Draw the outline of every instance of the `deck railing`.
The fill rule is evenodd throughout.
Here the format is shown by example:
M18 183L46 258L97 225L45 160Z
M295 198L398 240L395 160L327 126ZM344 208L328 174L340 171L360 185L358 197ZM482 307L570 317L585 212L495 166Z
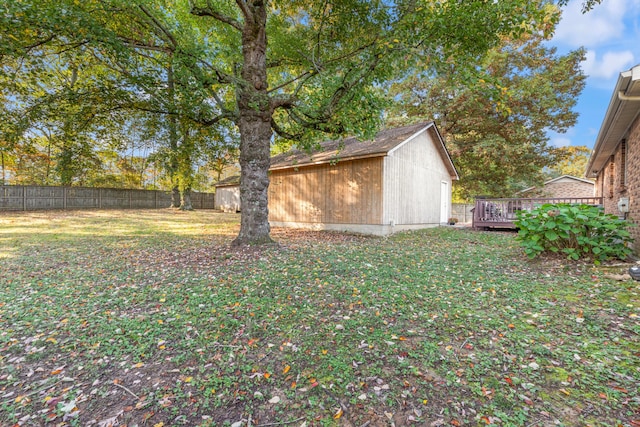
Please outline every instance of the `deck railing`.
M576 204L602 205L602 197L585 197L581 198L508 198L486 199L476 199L473 215L473 228L515 228L514 222L517 218L517 212L524 210L531 210L544 204L557 204L561 203Z

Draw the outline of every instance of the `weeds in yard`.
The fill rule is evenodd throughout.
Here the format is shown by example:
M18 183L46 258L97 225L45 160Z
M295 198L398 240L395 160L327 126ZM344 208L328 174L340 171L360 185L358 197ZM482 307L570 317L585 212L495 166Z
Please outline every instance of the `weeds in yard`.
M1 273L0 278L0 425L106 425L110 422L131 425L258 425L277 422L293 425L507 425L639 425L639 289L634 282L612 282L591 266L527 260L511 234L484 233L444 228L377 238L328 233L274 230L280 247L237 250L228 247L238 227L236 217L208 212L107 212L2 214L0 218Z

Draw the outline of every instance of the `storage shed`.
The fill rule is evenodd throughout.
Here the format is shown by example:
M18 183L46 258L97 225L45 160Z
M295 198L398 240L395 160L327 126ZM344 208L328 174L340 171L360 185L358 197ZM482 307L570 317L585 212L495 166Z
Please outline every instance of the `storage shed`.
M381 131L373 140L360 141L355 138L323 142L319 151L311 154L297 150L271 158L269 197L269 218L271 226L279 226L348 231L379 235L386 235L397 231L430 227L446 223L450 215L452 181L459 178L440 133L433 122Z
M215 200L214 204L215 208L227 212L241 212L240 195L240 175L235 175L219 181L216 185Z

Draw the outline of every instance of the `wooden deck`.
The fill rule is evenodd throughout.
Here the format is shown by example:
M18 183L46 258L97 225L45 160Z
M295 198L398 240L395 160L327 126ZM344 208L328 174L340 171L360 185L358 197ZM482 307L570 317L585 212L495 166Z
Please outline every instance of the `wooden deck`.
M524 210L531 210L544 204L556 204L560 203L598 205L602 205L602 197L590 197L588 198L509 198L487 199L476 199L473 214L473 228L477 229L488 228L516 228L514 222L517 218L517 212Z

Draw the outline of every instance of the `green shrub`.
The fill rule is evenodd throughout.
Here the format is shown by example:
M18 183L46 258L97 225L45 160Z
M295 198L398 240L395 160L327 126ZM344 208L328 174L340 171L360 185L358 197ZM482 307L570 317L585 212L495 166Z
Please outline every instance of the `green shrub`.
M629 245L632 240L630 234L626 229L629 224L613 215L604 213L603 209L596 206L584 205L556 204L545 204L531 211L520 211L515 225L519 228L517 239L521 242L525 252L531 259L543 253L561 253L566 255L568 259L576 260L586 258L591 259L597 264L607 260L616 258L625 259L632 252Z

